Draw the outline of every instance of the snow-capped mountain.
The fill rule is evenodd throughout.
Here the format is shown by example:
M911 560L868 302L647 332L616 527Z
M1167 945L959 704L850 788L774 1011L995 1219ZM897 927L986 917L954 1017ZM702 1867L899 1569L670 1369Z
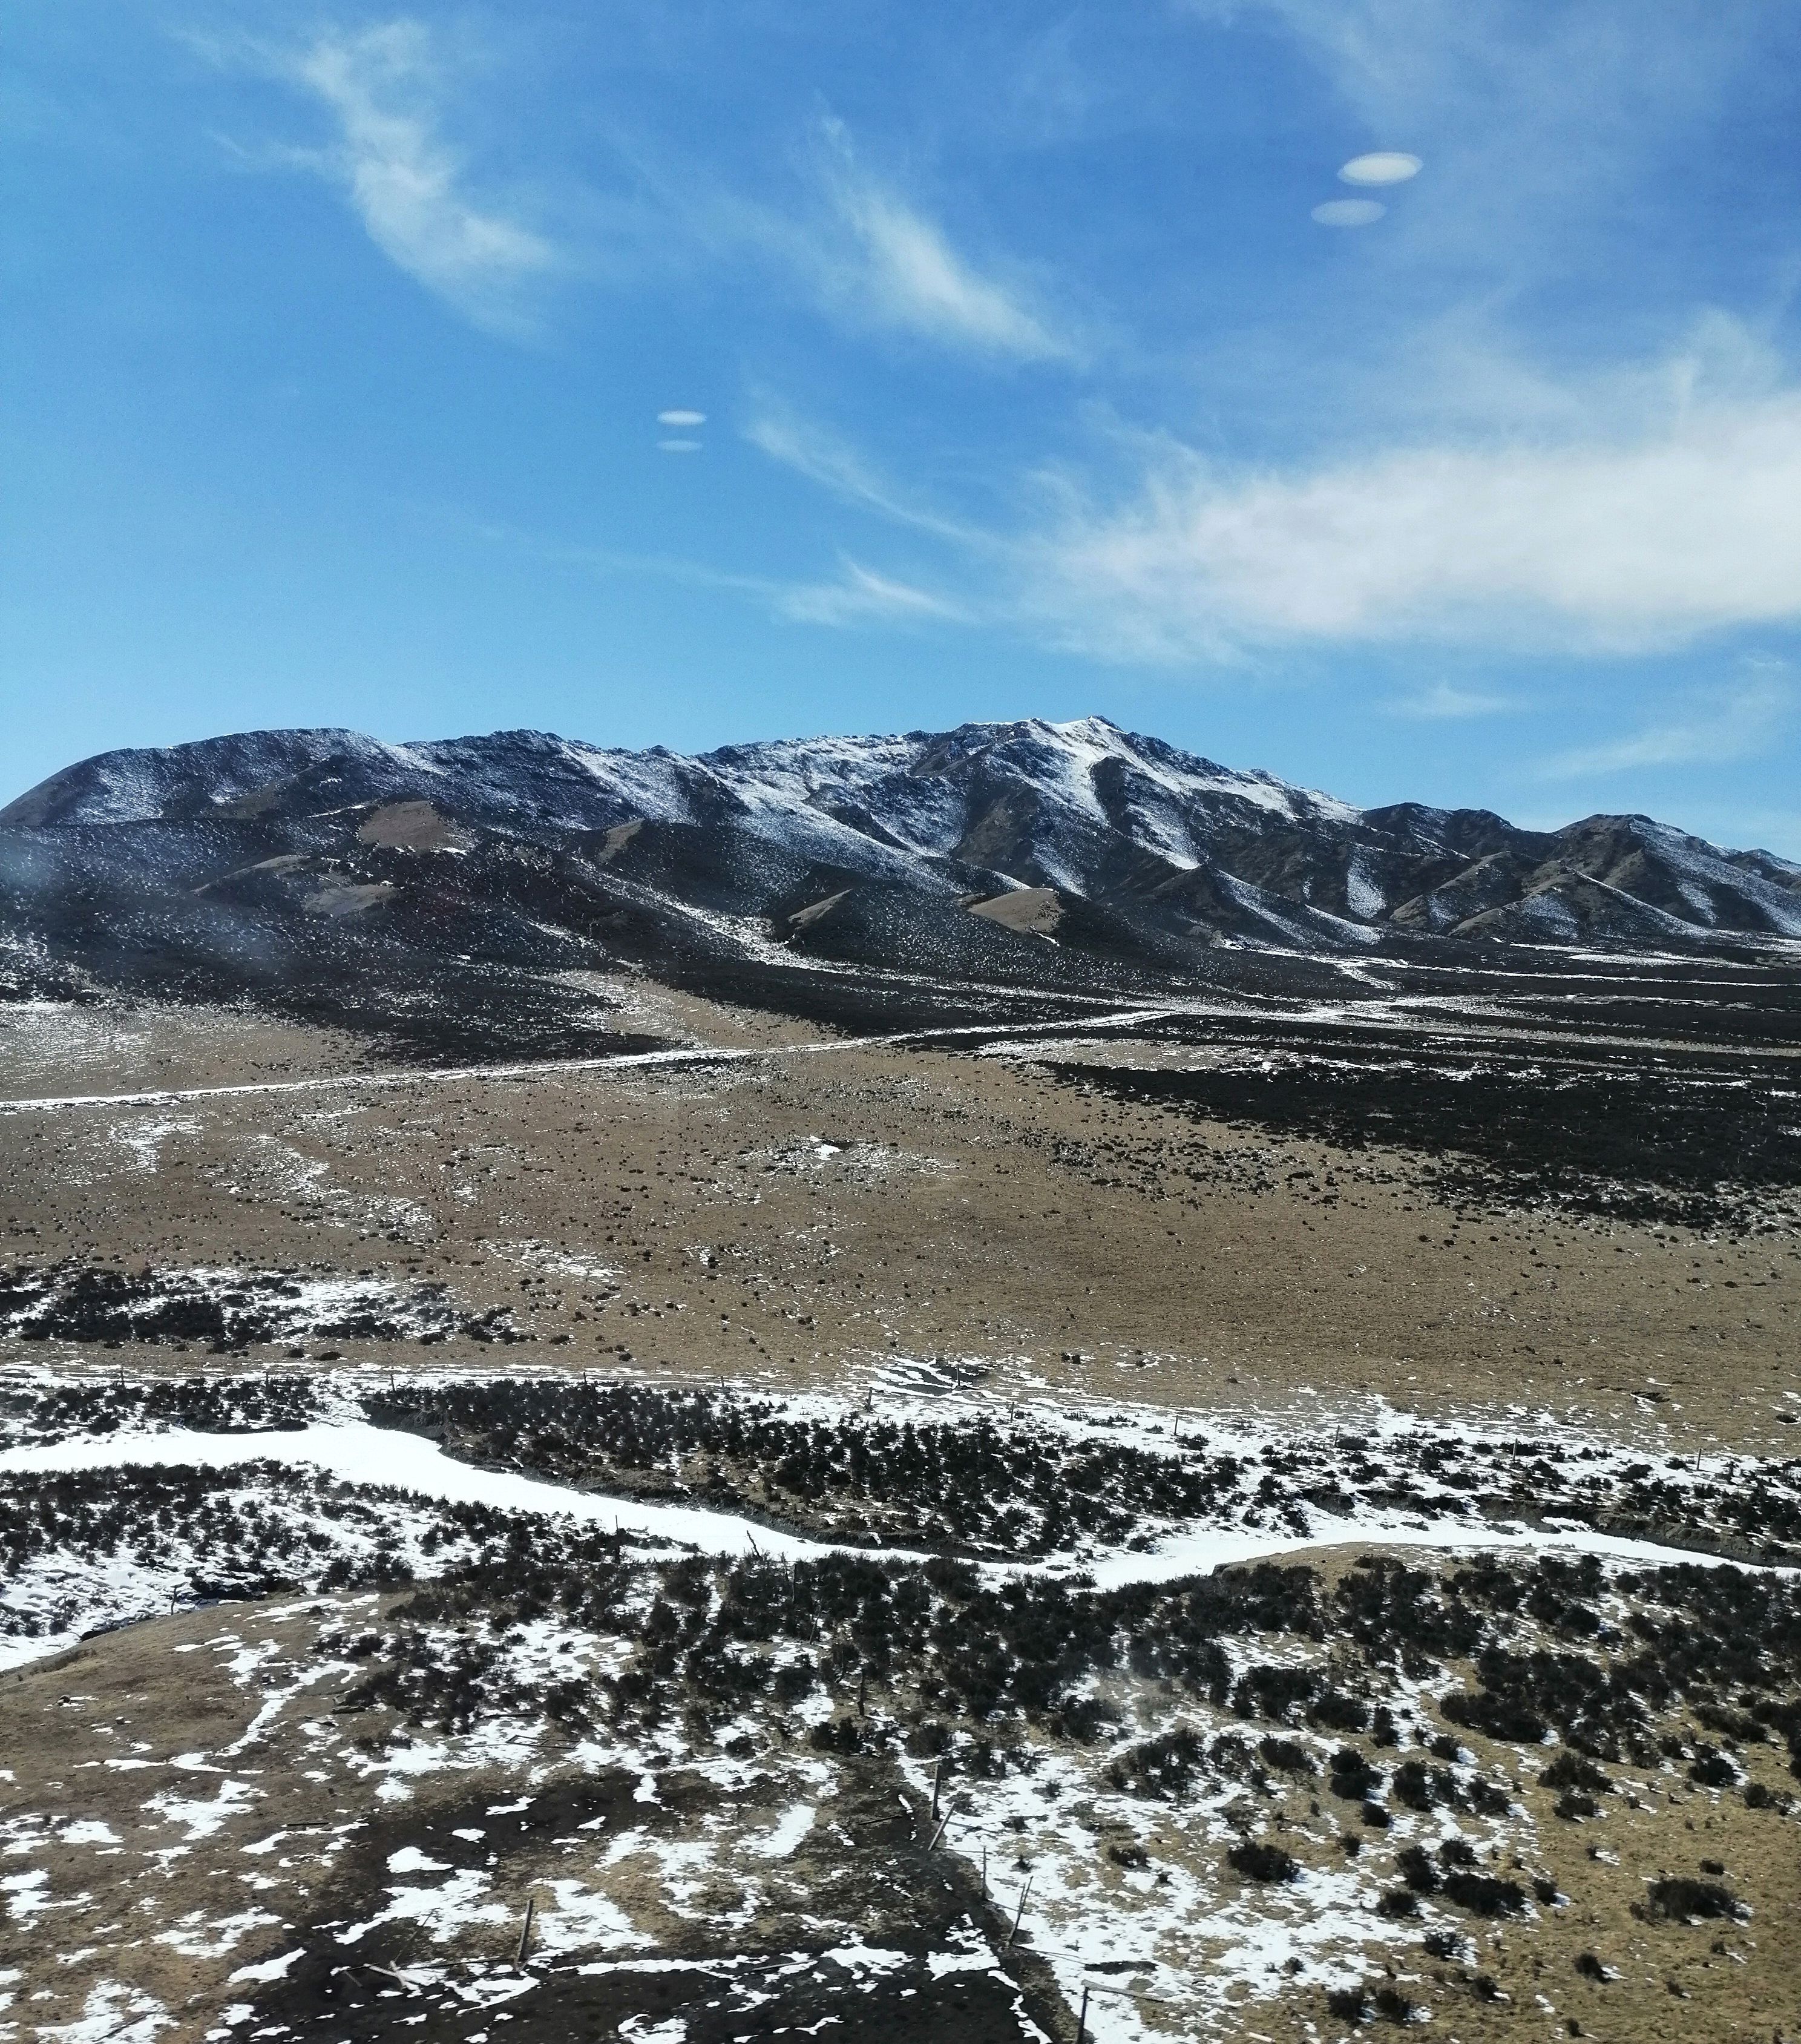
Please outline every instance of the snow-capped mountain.
M1801 939L1801 867L1765 852L1729 852L1643 816L1594 817L1553 833L1520 830L1492 813L1404 804L1368 810L1090 719L966 724L950 732L770 742L689 755L611 750L529 731L395 746L341 729L251 732L163 750L105 753L64 770L0 811L0 920L13 955L153 978L159 970L229 983L382 959L390 967L496 960L539 969L623 959L652 968L705 961L832 961L1031 982L1193 974L1219 946L1401 955L1480 941L1666 949Z

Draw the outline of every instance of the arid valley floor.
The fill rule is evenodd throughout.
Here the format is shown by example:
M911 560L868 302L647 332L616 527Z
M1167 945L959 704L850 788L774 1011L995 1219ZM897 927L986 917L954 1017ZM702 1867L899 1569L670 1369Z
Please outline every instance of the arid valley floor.
M1793 2038L1801 2031L1801 976L1781 964L1513 955L1507 969L1311 968L1306 981L1163 999L908 986L902 1027L874 1029L818 997L748 1004L624 972L582 984L619 1041L561 1060L427 1063L252 1009L35 999L0 1012L0 2039L734 2038L1074 2038L1222 2037L1335 2040L1371 2022L1456 2039Z

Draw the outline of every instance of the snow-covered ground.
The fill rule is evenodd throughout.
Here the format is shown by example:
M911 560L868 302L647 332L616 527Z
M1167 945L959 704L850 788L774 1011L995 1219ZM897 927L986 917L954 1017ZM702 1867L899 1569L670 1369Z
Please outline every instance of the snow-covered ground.
M950 1794L939 1842L1050 1965L1072 2008L1089 1992L1089 2030L1100 2044L1238 2034L1239 2012L1302 1979L1312 1988L1359 1982L1384 1957L1404 1983L1419 1976L1423 1930L1468 1944L1492 1934L1428 1892L1404 1921L1377 1908L1397 1846L1465 1848L1529 1870L1545 1863L1522 1793L1538 1762L1452 1807L1393 1804L1385 1828L1354 1857L1358 1807L1325 1783L1340 1734L1298 1720L1277 1726L1288 1761L1253 1782L1216 1765L1169 1798L1129 1785L1113 1764L1132 1739L1179 1732L1253 1750L1266 1726L1154 1681L1136 1687L1123 1673L1086 1678L1122 1715L1098 1744L1023 1733L1001 1767L977 1765L967 1728L950 1734ZM611 1969L665 1964L635 1894L717 1931L772 1905L830 1831L839 1762L804 1738L845 1706L829 1687L783 1708L788 1728L774 1744L760 1701L700 1744L674 1712L654 1729L599 1726L572 1745L528 1700L562 1680L593 1687L623 1672L632 1646L553 1612L509 1623L505 1611L408 1622L449 1660L473 1637L493 1654L476 1723L371 1742L326 1708L324 1687L360 1678L353 1634L383 1623L381 1598L367 1592L328 1600L340 1643L297 1656L290 1629L319 1623L321 1606L307 1581L302 1601L221 1606L217 1637L182 1642L244 1693L244 1729L211 1752L142 1763L141 1821L175 1841L262 1868L282 1834L244 1828L266 1791L258 1770L285 1739L389 1812L414 1802L429 1775L498 1770L528 1799L574 1768L636 1777L643 1816L572 1831L540 1908L540 1950L552 1961ZM1553 1453L1598 1485L1645 1466L1609 1443L1476 1427L1436 1430L1373 1407L1349 1431L1096 1400L1085 1406L1015 1394L1007 1424L1073 1443L1126 1443L1148 1454L1231 1457L1243 1473L1211 1523L1159 1527L1151 1543L982 1565L986 1579L1083 1577L1102 1592L1338 1544L1438 1552L1595 1554L1608 1565L1596 1602L1610 1625L1625 1621L1622 1571L1710 1558L1552 1519L1530 1525L1488 1518L1452 1477L1462 1467ZM0 1490L101 1470L203 1471L202 1493L281 1555L311 1540L301 1579L332 1559L391 1556L396 1581L428 1580L482 1550L455 1512L486 1511L486 1539L505 1539L505 1519L624 1535L618 1552L637 1565L693 1552L729 1560L816 1561L834 1548L729 1512L614 1498L450 1457L433 1442L362 1417L356 1372L325 1379L319 1419L292 1431L232 1433L129 1425L0 1449ZM380 1895L333 1934L348 1954L402 1928L422 1953L415 1982L482 2004L532 1991L528 1974L455 1955L511 1921L498 1876L411 1846L391 1854ZM40 1555L16 1575L6 1598L16 1614L58 1623L7 1650L14 1665L109 1621L154 1615L192 1572L225 1561L216 1543L146 1531L111 1555ZM297 1954L260 1887L255 1899L156 1932L175 1950L235 1967L222 2034L234 2035ZM817 1395L785 1400L789 1414L855 1426L874 1411L926 1425L997 1418L997 1401L953 1366L891 1363L858 1400ZM1352 1497L1342 1510L1263 1500L1261 1480L1302 1453L1337 1481L1357 1470L1414 1487L1402 1504ZM755 1798L729 1820L671 1828L658 1784L670 1769ZM1300 1631L1232 1635L1219 1639L1236 1682L1258 1664L1318 1669L1330 1647ZM1390 1692L1419 1753L1449 1671L1436 1667ZM1293 1852L1288 1877L1252 1881L1231 1868L1230 1851L1246 1839ZM48 1908L52 1892L30 1865L6 1875L4 1907L21 1922ZM146 2004L95 1989L96 2038L151 2019ZM824 1955L858 1981L902 1961L874 1940ZM934 1794L935 1761L911 1747L900 1760L922 1826ZM1733 1473L1724 1458L1673 1465L1661 1473L1699 1494ZM973 1934L932 1965L990 1969L994 1952ZM1510 1939L1562 1904L1541 1885L1509 1923ZM54 1840L115 1850L78 1808ZM6 1845L24 1862L53 1835L30 1830ZM1480 1771L1457 1751L1451 1770L1473 1790ZM874 1555L900 1568L921 1558L896 1547ZM446 1370L419 1377L444 1385L470 1380Z
M1081 1577L1103 1590L1180 1581L1229 1566L1336 1546L1361 1546L1437 1552L1586 1554L1638 1568L1685 1563L1753 1568L1749 1562L1609 1533L1557 1512L1553 1498L1534 1523L1484 1518L1465 1490L1393 1450L1419 1448L1423 1430L1392 1412L1337 1454L1336 1468L1377 1469L1386 1448L1411 1489L1405 1505L1373 1504L1344 1489L1350 1509L1329 1510L1287 1496L1275 1508L1258 1496L1274 1456L1292 1455L1300 1443L1274 1429L1143 1407L1078 1410L1048 1403L1014 1408L1014 1424L1080 1442L1123 1443L1158 1455L1192 1453L1203 1433L1209 1452L1231 1457L1242 1469L1237 1488L1204 1522L1164 1523L1119 1546L1086 1542L1060 1554L982 1564L988 1573ZM354 1374L340 1376L325 1408L343 1416L278 1431L147 1431L129 1425L49 1441L25 1439L0 1449L0 1477L126 1468L200 1469L221 1475L285 1466L413 1500L397 1516L413 1563L426 1573L417 1546L432 1505L463 1505L556 1518L713 1557L807 1560L847 1550L897 1564L928 1558L921 1550L808 1539L731 1512L613 1496L457 1459L417 1433L374 1425L359 1415ZM152 1567L123 1565L96 1571L40 1564L0 1595L14 1610L56 1608L67 1616L46 1635L14 1639L5 1650L14 1660L55 1650L90 1627L147 1615L181 1578L186 1557L163 1553ZM938 1425L993 1412L977 1393L907 1390L901 1377L883 1406ZM1575 1442L1565 1433L1561 1448L1584 1453L1585 1481L1593 1486L1647 1466L1620 1450ZM856 1426L866 1411L843 1399L816 1393L782 1401L789 1415ZM1747 1475L1745 1464L1718 1459L1669 1467L1672 1484L1696 1487ZM1511 1462L1516 1444L1472 1428L1461 1439ZM1315 1434L1304 1444L1316 1451L1331 1444Z

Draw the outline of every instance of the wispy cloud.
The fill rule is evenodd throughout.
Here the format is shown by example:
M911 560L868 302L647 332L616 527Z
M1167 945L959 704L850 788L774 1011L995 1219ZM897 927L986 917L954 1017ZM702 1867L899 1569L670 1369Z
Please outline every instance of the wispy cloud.
M846 502L859 505L893 521L977 550L987 550L993 543L974 525L948 517L913 497L882 474L862 452L839 436L803 417L776 398L763 397L743 429L745 438L767 456L803 475Z
M1772 671L1753 674L1741 682L1695 700L1684 715L1648 724L1617 740L1563 751L1543 763L1541 771L1545 779L1576 779L1643 769L1729 763L1766 753L1794 716L1795 690L1783 673Z
M953 246L946 230L895 188L875 177L859 163L843 124L831 119L822 124L821 180L839 232L816 240L809 252L823 290L833 302L871 322L973 353L1020 361L1075 360L1080 352L1070 337L1057 331L1025 285L984 271Z
M1245 643L1454 641L1600 652L1677 647L1718 628L1801 620L1801 394L1785 391L1759 401L1695 409L1633 438L1600 444L1423 445L1290 474L1230 473L1168 439L1148 443L1138 479L1119 503L1100 505L1066 486L1061 516L1023 546L1030 605L1074 644L1158 661L1218 655Z
M977 613L958 598L870 568L847 556L841 557L835 578L804 581L719 568L708 563L675 556L553 540L510 524L450 515L449 523L485 540L587 575L666 581L696 590L713 591L747 599L770 617L784 623L847 628L877 624L924 624L974 622Z
M1647 33L1642 0L1588 0L1550 8L1534 0L1186 0L1191 12L1215 24L1254 20L1284 29L1324 72L1347 111L1384 150L1419 148L1431 164L1430 188L1416 215L1426 239L1459 235L1465 262L1492 255L1515 266L1531 251L1562 255L1589 209L1628 190L1648 160L1672 145L1690 121L1715 119L1734 71L1753 59L1760 39L1745 11L1708 0L1661 0L1655 33Z
M268 67L311 94L328 111L337 132L325 149L285 152L286 162L316 171L344 194L373 241L394 263L476 325L495 331L521 332L532 325L525 290L557 265L557 252L544 237L497 201L476 193L463 158L443 133L441 67L431 32L420 22L402 19L352 33L325 30L303 48L263 59Z
M1015 478L1021 516L1011 527L958 520L913 495L842 440L766 402L747 430L752 444L847 501L947 543L959 555L973 609L1049 643L1109 659L1178 666L1236 660L1256 648L1415 644L1593 655L1675 651L1721 631L1801 623L1801 391L1696 378L1687 358L1637 373L1612 372L1599 434L1584 436L1576 393L1535 405L1531 429L1429 438L1359 458L1250 472L1207 459L1173 436L1108 426L1089 463ZM1383 705L1396 717L1442 720L1489 716L1515 706L1502 694L1439 682Z
M1457 721L1486 717L1509 712L1518 706L1512 697L1482 690L1464 689L1442 681L1430 685L1410 695L1395 698L1382 705L1387 714L1412 721Z
M781 615L800 622L839 626L874 622L904 623L969 622L970 613L950 598L882 574L847 558L842 563L840 574L835 581L786 587L778 596L777 608Z
M316 174L341 193L378 247L395 263L478 325L519 332L534 326L533 289L557 272L638 289L649 279L747 266L803 294L841 325L901 334L988 363L1080 363L1085 351L1072 324L1054 316L1022 265L969 255L922 202L863 163L843 122L829 117L812 125L797 152L801 183L782 198L736 186L697 156L662 147L652 136L622 125L607 134L619 187L605 190L565 179L561 197L567 232L554 240L514 198L485 186L451 133L457 69L441 33L420 20L398 17L356 30L328 26L302 43L277 45L252 37L185 36L190 45L223 67L256 71L306 94L329 115L334 133L324 146L237 150L246 160Z

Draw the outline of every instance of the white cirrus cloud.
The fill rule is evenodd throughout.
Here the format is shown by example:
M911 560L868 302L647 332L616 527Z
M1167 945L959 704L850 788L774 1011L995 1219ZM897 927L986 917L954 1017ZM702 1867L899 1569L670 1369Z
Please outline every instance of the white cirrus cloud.
M1066 641L1117 655L1160 659L1215 657L1248 643L1465 642L1605 652L1676 647L1725 628L1801 621L1801 394L1788 390L1735 404L1680 409L1673 419L1605 444L1424 445L1290 474L1229 472L1168 440L1134 445L1139 478L1123 503L1097 505L1067 484L1039 532L1021 544L1031 609L1059 624Z
M821 125L824 187L840 232L820 239L808 253L828 297L874 323L981 355L1022 361L1075 360L1080 351L1034 305L1028 287L986 273L954 248L944 229L895 190L865 171L855 157L843 123L830 119Z
M847 502L862 505L897 523L916 528L975 551L989 548L994 544L978 528L946 517L912 497L877 471L858 450L826 428L802 417L776 399L766 398L744 429L744 438L760 451Z
M1504 713L1519 707L1512 697L1488 691L1463 688L1441 681L1423 688L1412 695L1395 698L1382 706L1388 716L1421 721L1461 721Z
M463 159L442 134L438 101L440 71L430 33L421 23L400 19L351 33L326 31L277 63L280 74L309 91L331 113L338 133L323 152L288 152L288 161L316 170L342 190L373 241L397 265L476 324L496 330L516 331L531 325L520 290L557 265L556 252L547 240L497 204L472 194Z
M1741 682L1698 696L1682 713L1648 723L1616 740L1565 751L1542 763L1540 771L1546 779L1579 779L1638 770L1729 763L1765 755L1793 719L1795 692L1781 671L1753 672Z
M1326 202L1312 208L1311 217L1317 224L1335 228L1359 228L1370 225L1383 217L1388 209L1378 201L1345 199Z
M865 622L966 622L970 614L954 600L879 573L848 559L843 561L839 578L826 582L789 586L781 590L775 605L781 614L796 621L831 625L844 625Z
M1385 186L1406 182L1416 176L1423 167L1421 158L1407 152L1384 151L1364 153L1343 163L1338 175L1342 182L1363 186Z
M706 422L706 413L697 410L677 408L662 411L656 415L657 423L666 427L686 428L699 427Z
M692 590L719 592L750 601L774 618L793 623L843 628L870 624L942 624L975 622L981 614L973 605L840 555L835 578L804 581L720 568L711 563L687 558L551 540L528 529L482 520L463 524L490 544L525 551L533 557L597 576L667 581Z
M1736 118L1751 81L1792 65L1788 10L1704 0L1177 0L1177 5L1215 28L1273 28L1319 71L1348 112L1375 136L1405 137L1431 165L1430 190L1409 207L1408 235L1415 251L1466 266L1488 263L1516 296L1530 272L1567 276L1587 236L1589 260L1619 260L1618 207L1641 208L1645 181L1680 175L1684 161L1712 156L1715 124Z

